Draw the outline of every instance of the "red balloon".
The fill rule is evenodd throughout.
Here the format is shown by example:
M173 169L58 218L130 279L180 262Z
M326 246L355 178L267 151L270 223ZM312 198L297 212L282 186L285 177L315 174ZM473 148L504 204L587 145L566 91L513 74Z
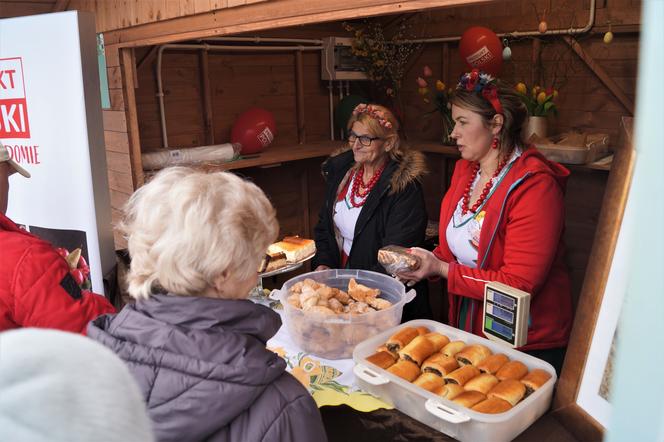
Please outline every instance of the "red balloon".
M459 52L464 62L471 68L477 68L493 76L497 76L502 66L502 45L496 34L491 30L485 27L475 26L467 29L462 35L459 46Z
M244 155L257 153L261 151L271 144L276 134L276 126L273 114L265 109L259 108L251 108L239 115L232 128L231 137L231 143L239 143L242 145L241 152Z

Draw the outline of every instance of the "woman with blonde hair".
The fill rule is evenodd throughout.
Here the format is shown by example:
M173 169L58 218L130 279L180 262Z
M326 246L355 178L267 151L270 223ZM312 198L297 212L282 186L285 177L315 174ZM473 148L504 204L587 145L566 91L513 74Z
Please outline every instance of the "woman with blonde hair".
M385 273L385 269L376 261L379 248L389 245L409 247L423 245L427 219L421 181L426 169L424 156L419 152L410 150L400 139L398 122L391 111L380 105L362 103L355 108L348 123L348 144L325 161L322 168L327 184L326 193L315 230L317 252L314 258L314 267L318 270L333 268L343 268L369 270ZM426 282L416 286L417 297L405 306L402 320L432 317Z
M326 440L319 412L313 400L301 384L287 372L284 360L264 347L281 325L280 316L270 309L245 299L257 282L257 267L268 245L276 239L278 228L274 209L258 187L228 172L206 173L180 167L163 170L132 196L126 206L121 231L126 235L132 262L128 277L128 291L137 302L127 305L119 314L100 317L89 325L88 335L115 351L127 364L142 390L158 441L236 440L243 441Z

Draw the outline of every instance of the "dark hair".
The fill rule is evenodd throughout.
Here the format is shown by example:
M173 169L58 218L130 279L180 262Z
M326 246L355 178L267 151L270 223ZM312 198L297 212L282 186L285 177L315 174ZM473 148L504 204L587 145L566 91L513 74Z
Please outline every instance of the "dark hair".
M522 137L522 128L527 116L527 108L519 96L510 88L498 82L497 89L499 100L503 109L504 122L501 130L498 136L499 142L499 148L502 154L506 155L516 146L523 148L525 143ZM457 89L450 101L452 105L458 106L476 113L481 116L486 127L491 127L492 123L492 119L497 113L490 102L485 99L479 92L469 91L465 89Z

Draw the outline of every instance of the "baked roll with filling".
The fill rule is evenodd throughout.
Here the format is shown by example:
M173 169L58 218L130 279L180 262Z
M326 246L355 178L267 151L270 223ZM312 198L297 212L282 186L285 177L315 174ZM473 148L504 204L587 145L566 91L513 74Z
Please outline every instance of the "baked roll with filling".
M499 383L498 379L494 375L486 373L484 373L475 377L469 381L464 385L464 389L471 391L478 391L486 395L489 391Z
M394 364L387 369L387 371L409 382L414 381L421 373L420 368L414 363L410 361L404 360L399 360Z
M465 342L461 341L453 341L444 346L440 352L447 356L453 357L466 346Z
M469 345L465 347L455 355L456 358L460 365L472 365L476 366L485 359L492 354L491 350L487 347L478 343L473 345Z
M416 329L418 333L420 336L430 333L430 331L427 327L423 326L418 326L420 327L416 327Z
M480 374L479 370L475 367L471 365L466 365L448 374L444 378L446 384L450 383L454 383L460 385L464 385L473 378Z
M478 403L472 407L472 410L482 413L491 414L495 414L502 413L508 411L512 408L512 405L508 402L498 398L490 397L483 401Z
M485 395L479 392L475 391L466 391L453 398L452 401L462 406L469 408L473 407L476 404L486 399Z
M400 358L414 362L419 366L431 355L435 352L434 344L424 336L418 336L411 341L408 345L398 352Z
M367 357L366 360L371 363L381 368L386 369L391 366L395 363L395 359L393 355L386 351L379 351L374 354Z
M505 364L509 362L509 358L505 355L500 353L496 353L489 356L477 365L477 367L481 372L485 373L494 374Z
M544 370L540 369L534 369L521 379L521 382L525 385L526 389L525 398L531 394L545 384L551 377L549 373Z
M403 327L388 339L385 344L388 350L393 353L396 354L416 337L419 335L416 329L411 327Z
M412 383L428 391L432 392L438 388L443 386L444 382L442 378L432 373L423 373Z
M438 395L449 400L453 399L465 391L463 387L457 384L445 384L445 385L434 390L433 393Z
M425 360L421 367L423 372L430 372L442 377L450 373L455 370L459 367L457 361L454 357L446 356L441 353L436 353L431 356Z
M436 352L440 351L443 347L449 343L450 341L448 337L439 333L432 332L423 335L428 339L434 344L435 350Z
M520 361L509 361L500 368L496 374L497 378L502 381L509 379L519 380L525 376L528 372L528 368Z
M488 397L495 397L507 401L513 406L523 399L526 392L526 386L520 381L512 379L508 379L499 383L488 392Z

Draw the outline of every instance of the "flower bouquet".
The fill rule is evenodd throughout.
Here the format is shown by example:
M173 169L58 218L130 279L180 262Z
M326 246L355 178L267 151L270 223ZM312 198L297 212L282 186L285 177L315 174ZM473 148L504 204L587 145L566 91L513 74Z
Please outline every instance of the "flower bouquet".
M537 85L532 88L529 95L527 85L521 81L515 86L515 90L527 107L529 116L539 116L543 117L552 114L557 115L556 101L558 96L558 91L552 87L549 87L545 89Z
M442 118L443 132L443 144L456 144L450 135L454 127L454 122L452 117L450 100L452 93L452 89L446 89L444 82L439 79L433 83L433 91L429 85L429 81L433 82L433 73L430 67L425 65L423 68L422 75L416 79L418 89L418 93L422 98L423 102L428 104L433 103L434 107L428 114L439 112Z

